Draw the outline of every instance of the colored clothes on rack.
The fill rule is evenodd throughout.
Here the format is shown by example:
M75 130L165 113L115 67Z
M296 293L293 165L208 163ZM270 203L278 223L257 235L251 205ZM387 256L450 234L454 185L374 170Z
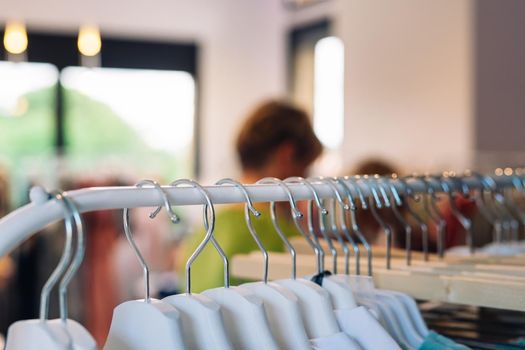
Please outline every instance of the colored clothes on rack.
M246 225L243 205L236 205L216 212L214 236L229 259L236 254L246 254L258 250L257 246ZM205 248L192 266L192 292L200 292L204 290L223 286L223 263L219 255L210 242ZM267 251L283 252L285 248L284 244L272 224L269 209L257 208L261 213L260 218L252 218L253 225ZM198 245L203 239L205 235L204 228L189 236L183 244L181 258L185 263ZM290 222L278 218L281 229L289 237L298 234ZM237 285L243 282L232 278L230 283ZM180 263L181 275L184 275L184 265Z

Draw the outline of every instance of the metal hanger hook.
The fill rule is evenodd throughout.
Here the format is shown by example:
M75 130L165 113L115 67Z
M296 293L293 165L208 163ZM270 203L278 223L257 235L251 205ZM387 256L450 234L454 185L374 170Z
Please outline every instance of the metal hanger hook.
M278 223L276 211L276 206L273 200L270 204L270 208L272 224L277 233L285 245L289 252L291 256L292 260L292 279L295 280L296 278L296 268L297 270L296 257L297 257L296 250L290 242ZM284 191L288 197L291 210L292 217L296 226L299 225L298 220L303 218L303 214L298 210L295 199L291 191L287 185L280 179L271 177L267 177L257 181L257 184L276 184L280 186ZM303 234L302 230L300 234Z
M269 261L268 252L265 248L260 238L255 229L251 220L250 212L256 217L260 217L261 213L254 207L251 199L245 187L239 182L230 178L224 178L215 183L218 185L229 184L240 189L244 196L246 202L244 210L246 224L250 233L257 245L263 256L264 265L263 272L263 282L267 285L268 281Z
M163 204L166 209L169 219L174 223L178 223L179 219L173 210L167 194L157 181L151 180L142 180L135 185L138 187L143 187L149 185L155 187L159 192L162 196ZM162 209L162 204L149 214L149 218L154 219Z
M131 230L130 216L129 212L129 208L123 208L123 222L125 235L141 266L143 270L145 287L145 297L144 301L148 303L150 302L150 271L149 267L139 249L133 237ZM160 194L163 196L165 195L163 191L156 181L150 180L143 180L139 182L134 186L141 188L145 186L152 186L159 190ZM158 209L149 215L150 218L155 217L158 212Z
M215 227L216 215L214 206L208 193L198 182L190 179L179 179L170 183L170 186L177 187L181 185L187 185L194 188L200 192L204 200L203 215L203 221L206 232L204 237L195 250L191 255L186 263L186 294L191 295L191 267L193 263L205 248L209 241L212 241L212 243L222 259L224 267L224 284L225 288L229 288L229 282L230 278L229 271L229 264L228 257L213 236ZM211 220L208 220L208 209L210 212Z
M304 217L303 213L298 209L296 201L292 193L283 181L277 178L273 177L266 177L262 179L261 179L256 182L258 184L278 184L285 192L288 197L292 212L292 215L294 218L301 219Z
M305 179L301 177L290 177L282 181L288 184L293 183L299 183L305 185L310 190L313 195L314 200L319 210L322 215L326 215L328 214L328 210L324 207L320 198L317 192L317 191L310 181Z
M320 198L314 186L307 180L301 177L291 177L282 181L287 184L294 183L298 183L307 187L310 191L312 193L313 199L308 201L308 208L307 223L309 236L303 229L303 228L296 224L296 226L306 240L315 252L318 261L317 268L319 274L325 270L325 252L315 231L315 228L313 220L314 214L314 210L313 203L315 202L320 214L319 216L322 232L324 237L327 236L322 218L328 214L328 210L324 207ZM332 253L334 252L333 245L330 249Z
M335 199L332 198L333 206L333 212L328 216L331 220L330 226L333 235L335 236L341 247L345 256L345 271L349 272L349 249L339 233L335 217L336 206ZM328 245L333 257L332 269L334 274L337 274L337 250L334 246L330 236L328 235L323 217L322 215L319 219L319 223L322 234ZM306 179L307 182L314 180L328 185L334 194L343 211L350 209L342 197L337 187L333 181L322 177L315 177L317 178Z
M66 270L71 259L72 251L73 223L72 225L72 213L69 207L66 203L62 191L55 191L55 192L48 194L53 196L54 199L58 200L62 207L64 212L65 234L65 239L64 248L61 256L59 262L48 279L47 280L42 289L40 299L40 313L39 317L41 322L47 321L49 310L49 299L51 291L57 283Z
M356 181L361 178L359 177L354 177L344 176L342 180L350 182L351 184L354 188L358 196L361 203L361 208L365 210L369 209L368 208L368 204L365 196L364 193L361 188Z
M72 199L69 198L66 193L61 193L62 197L70 212L74 220L77 234L77 248L72 262L65 273L60 282L59 289L60 318L64 323L68 318L68 307L67 298L68 286L80 267L84 258L85 252L85 236L83 224L80 212Z
M370 203L370 209L372 214L374 218L377 222L382 228L385 234L386 238L386 268L389 269L391 268L391 258L392 236L392 230L390 226L383 220L376 210L382 208L376 204L380 203L379 196L373 182L363 181L363 184L371 195L369 198ZM368 181L368 177L363 179ZM374 207L374 197L376 205Z

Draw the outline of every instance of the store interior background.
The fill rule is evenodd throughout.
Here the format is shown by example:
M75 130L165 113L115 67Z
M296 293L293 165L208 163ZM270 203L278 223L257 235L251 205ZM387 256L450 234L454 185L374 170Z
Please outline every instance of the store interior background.
M345 52L344 83L344 141L339 150L344 170L367 156L379 156L390 159L403 168L415 171L466 168L470 166L489 168L495 165L507 165L523 156L524 146L521 138L524 104L522 90L525 80L522 65L525 49L519 37L524 32L521 20L525 5L519 0L492 1L488 0L401 1L328 1L294 10L286 8L281 1L157 1L130 3L118 0L85 2L51 1L44 2L4 0L0 5L0 20L19 19L25 21L30 31L76 34L80 25L93 23L99 26L103 37L120 37L195 43L197 47L200 179L215 179L236 174L238 167L231 147L237 127L248 110L264 98L285 96L290 94L288 48L290 30L327 19L331 21L330 34L343 40ZM295 97L307 106L313 102L300 100L305 96Z
M50 188L59 184L58 179L71 171L71 177L113 175L126 184L148 177L167 183L177 177L193 177L207 185L223 177L237 177L239 170L233 146L236 133L247 112L264 99L288 97L312 113L321 133L341 136L314 170L319 175L342 175L362 160L372 157L389 161L403 173L475 168L481 171L492 171L495 167L522 166L525 158L525 68L525 2L521 0L328 0L295 7L282 0L152 0L148 1L98 0L83 2L60 0L1 0L0 5L0 31L8 21L24 21L29 34L67 35L76 37L80 25L98 25L102 39L101 59L104 63L105 40L117 40L164 43L191 47L193 73L178 73L173 90L158 88L153 96L143 96L150 110L142 104L143 120L134 119L133 127L145 130L144 143L157 141L156 147L164 152L162 157L153 151L134 159L132 143L112 155L112 143L96 148L98 138L85 138L90 121L75 129L71 121L94 116L70 113L69 127L65 127L61 161L55 159L56 129L38 128L11 142L17 144L14 160L0 148L0 169L9 178L9 205L4 206L4 214L25 202L29 184L38 183ZM328 94L324 103L332 108L316 110L315 71L315 44L325 37L335 37L336 48L344 48L344 55L327 57L342 60L343 73L327 83ZM125 90L109 108L117 115L129 99L131 106L144 90L133 86L126 90L126 83L116 75L110 79ZM14 120L25 116L13 116L0 109L0 134L7 139ZM0 90L3 94L10 90L7 71L5 52L0 55ZM46 138L50 149L23 153L28 140ZM84 91L92 100L105 100L95 83ZM61 76L63 86L76 90L73 68L69 81L64 70ZM177 169L166 169L165 155L172 151ZM172 83L166 70L160 70L166 74L154 81ZM99 124L93 133L101 132L110 126ZM162 115L161 108L174 109ZM68 153L79 156L68 160ZM52 104L49 111L54 124ZM148 52L142 52L142 57L148 59ZM32 49L29 39L28 58Z

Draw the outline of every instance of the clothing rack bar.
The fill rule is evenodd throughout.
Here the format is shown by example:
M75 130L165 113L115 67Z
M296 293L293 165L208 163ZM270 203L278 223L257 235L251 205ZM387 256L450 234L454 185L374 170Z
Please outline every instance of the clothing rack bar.
M28 238L48 225L63 218L63 210L58 202L42 196L43 191L39 191L32 189L32 202L14 211L0 219L0 257L8 253ZM131 186L119 187L95 187L70 191L66 194L75 202L81 212L88 212L100 210L158 206L162 204L162 196L155 187L139 188ZM278 185L245 185L246 189L253 202L288 201L287 193ZM164 186L172 206L204 204L204 198L198 190L192 187L176 187ZM214 204L244 203L245 199L241 190L233 186L225 185L221 186L204 186ZM308 200L313 198L312 194L308 187L302 184L290 184L289 187L296 200ZM317 181L314 185L321 198L333 198L334 194L330 186ZM508 176L493 176L494 181L499 188L512 186L512 178ZM415 193L425 193L425 187L422 182L414 179L408 179L407 183ZM481 188L481 182L475 177L466 177L461 179L472 188ZM395 185L400 194L404 194L404 189L399 180L387 179ZM430 180L431 185L436 192L443 192L437 180ZM369 195L367 186L358 180L358 184L365 195ZM452 188L457 189L457 183L451 180L445 180Z

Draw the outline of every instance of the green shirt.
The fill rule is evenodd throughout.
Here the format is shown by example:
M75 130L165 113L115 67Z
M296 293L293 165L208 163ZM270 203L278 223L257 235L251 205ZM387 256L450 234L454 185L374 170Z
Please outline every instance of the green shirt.
M247 227L244 215L244 206L236 206L216 212L214 236L228 257L230 262L233 256L239 254L247 254L253 251L260 251ZM224 286L224 266L221 258L210 240L207 245L192 265L191 274L192 292L200 292L207 289ZM257 218L252 215L252 223L266 250L277 252L285 252L284 244L274 228L268 209L257 208L262 214ZM185 239L181 251L184 259L179 271L185 282L185 263L205 236L205 230L202 228ZM292 223L279 218L279 224L283 232L289 237L298 234ZM243 282L231 276L230 283L236 285Z

